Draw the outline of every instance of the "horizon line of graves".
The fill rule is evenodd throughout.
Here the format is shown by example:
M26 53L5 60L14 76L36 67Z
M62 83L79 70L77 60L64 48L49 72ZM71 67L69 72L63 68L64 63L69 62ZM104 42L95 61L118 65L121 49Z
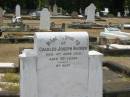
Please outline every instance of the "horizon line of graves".
M40 11L35 11L30 14L33 17L37 17L37 16L39 17L40 15L40 18L42 22L41 22L40 23L40 29L44 29L44 27L48 30L50 29L50 19L48 18L56 16L69 16L69 13L66 12L65 15L62 14L65 12L61 7L58 7L55 3L52 9L50 6L49 8L44 8ZM95 17L100 18L102 13L102 16L108 16L108 15L110 12L108 8L104 8L104 11L96 11L96 6L92 3L87 7L86 7L84 11L81 8L79 9L79 13L75 11L72 12L71 16L74 17L76 16L81 17L87 17L85 22L95 22ZM21 8L19 4L17 4L15 10L15 14L12 18L12 21L13 23L17 22L21 22ZM0 26L2 26L3 20L3 15L7 12L1 8L0 9ZM122 16L127 17L129 14L129 10L127 7L124 11L124 15ZM122 17L121 12L117 12L117 17L121 17L121 15ZM42 24L44 20L45 22L44 26L42 26L43 24ZM47 18L46 20L42 18L45 18L43 17ZM45 27L46 26L48 26L48 28ZM46 9L46 11L44 10Z
M51 15L55 16L65 14L65 15L69 15L70 14L63 9L61 8L63 7L58 7L56 3L52 6L54 7L49 6L48 9L50 11ZM96 9L95 8L96 14L97 17L103 16L107 16L108 14L109 12L110 14L109 8L104 8L104 10L100 10L100 11ZM124 13L123 15L119 10L117 13L117 17L122 17L120 16L124 17L122 16L127 17L128 16L130 12L129 11L128 7L127 6L124 10L123 14ZM85 10L87 9L87 6L84 10L81 8L80 7L79 12L73 11L72 13L76 12L74 13L84 15L86 16ZM16 12L16 8L19 9L19 13L17 12L18 13L15 12L15 16L18 17L19 17L19 16L21 13L21 8L19 4L17 4L15 8L15 10ZM36 10L36 13L33 13L31 14L40 15L40 10ZM6 12L6 10L3 10L1 7L2 14L3 16ZM91 5L94 5L96 7L92 2L88 7Z
M92 5L93 6L95 6L95 12L96 12L95 16L97 17L104 16L108 16L109 12L110 14L109 8L104 7L104 10L100 10L100 11L96 9L96 7L92 2L90 5L83 10L84 9L80 8L78 13L77 11L72 11L71 15L75 12L75 15L78 14L85 16L86 16L86 12L85 14L86 9ZM63 7L58 7L56 3L52 6L54 7L49 6L47 9L48 9L52 16L63 15L61 14L68 15L69 15L69 13L63 9L61 8ZM125 7L123 14L124 13L123 15L122 12L118 11L117 13L117 17L125 17L129 16L130 11L129 11L128 7ZM39 12L41 11L37 10L35 11L37 11L36 15L41 14ZM16 7L20 6L21 5L17 4Z

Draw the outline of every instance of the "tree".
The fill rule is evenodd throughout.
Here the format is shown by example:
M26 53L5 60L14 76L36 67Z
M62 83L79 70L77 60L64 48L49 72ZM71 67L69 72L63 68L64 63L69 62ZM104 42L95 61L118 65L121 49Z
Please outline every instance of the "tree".
M20 4L23 10L24 9L37 9L41 10L44 6L45 8L47 4L48 6L48 2L51 6L54 5L55 2L56 4L64 9L69 12L75 11L79 11L79 10L81 7L83 11L85 8L86 7L91 3L94 3L97 8L97 10L101 11L102 10L106 7L109 8L109 9L112 14L116 14L118 11L123 12L126 5L127 5L130 10L130 0L118 0L118 3L117 0L107 0L107 2L104 0L0 0L1 1L0 6L2 6L4 9L9 10L7 9L11 10L15 10L14 9L16 5L16 4Z

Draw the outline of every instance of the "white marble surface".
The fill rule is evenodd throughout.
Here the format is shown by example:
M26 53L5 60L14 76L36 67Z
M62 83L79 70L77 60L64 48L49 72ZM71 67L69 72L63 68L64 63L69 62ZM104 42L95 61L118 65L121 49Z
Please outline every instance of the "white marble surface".
M94 4L92 3L87 7L85 9L85 14L87 17L86 22L95 22L95 12L96 8Z
M43 8L40 15L40 28L38 29L48 31L50 30L50 15L51 17L49 10L47 8Z
M103 54L100 53L96 51L89 51L89 63L90 61L89 66L89 83L88 90L89 88L88 93L88 97L103 97L102 93L103 95L103 77L102 64Z
M119 11L117 14L117 17L121 17L121 13Z
M130 40L130 33L124 32L123 33L120 29L112 27L107 27L109 28L104 28L104 32L100 32L100 37L103 37L109 39L115 39L126 40Z
M96 12L96 17L100 17L100 12Z
M116 44L110 44L110 47L117 49L130 49L130 45L126 45Z
M15 64L13 63L0 63L0 68L14 68L15 66Z
M50 32L37 32L36 34L35 32L34 45L34 49L32 50L24 50L20 56L20 66L21 82L20 93L21 97L102 97L102 62L101 64L102 55L97 52L93 51L89 52L89 43L88 34L85 32Z
M16 5L15 13L16 17L21 17L21 8L19 4Z

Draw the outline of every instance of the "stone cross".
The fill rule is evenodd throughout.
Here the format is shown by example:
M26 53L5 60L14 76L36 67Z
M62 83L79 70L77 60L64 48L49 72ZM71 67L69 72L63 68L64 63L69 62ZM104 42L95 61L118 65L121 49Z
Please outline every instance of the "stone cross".
M0 6L0 28L3 24L3 10Z
M38 29L48 31L50 30L50 13L47 8L43 8L40 15L40 28Z
M50 32L52 33L46 32L37 32L35 33L34 44L34 49L27 49L23 50L21 55L20 56L20 71L21 77L20 86L20 96L23 97L102 97L103 95L103 90L102 86L103 82L102 75L102 56L103 55L98 52L94 51L89 51L89 41L88 34L85 32Z
M85 14L87 17L86 22L95 22L95 12L96 8L94 4L92 3L87 7L85 9Z
M58 8L56 4L54 4L53 9L53 14L54 16L58 15Z
M16 17L21 17L21 8L19 4L17 4L15 9L15 13Z

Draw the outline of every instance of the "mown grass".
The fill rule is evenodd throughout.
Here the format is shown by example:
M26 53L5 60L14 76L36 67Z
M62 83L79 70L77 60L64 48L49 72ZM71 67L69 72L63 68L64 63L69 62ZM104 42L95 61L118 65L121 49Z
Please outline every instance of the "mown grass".
M6 73L1 79L2 82L6 82L19 83L20 78L19 74L13 73Z
M19 92L19 82L20 78L19 74L13 73L6 73L5 75L1 77L0 88L5 91L8 91Z
M130 68L130 57L128 56L104 56L103 59L105 61L112 61L126 66Z

